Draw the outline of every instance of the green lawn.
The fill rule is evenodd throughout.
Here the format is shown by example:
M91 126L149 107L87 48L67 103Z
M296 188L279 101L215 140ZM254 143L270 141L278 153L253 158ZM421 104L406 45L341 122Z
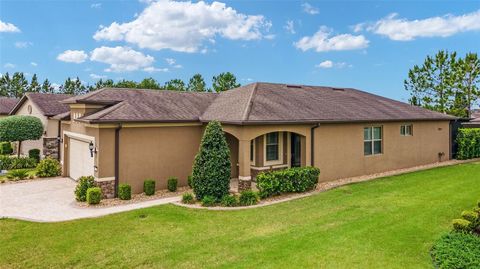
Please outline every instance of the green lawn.
M249 268L265 267L270 268L432 268L429 250L433 242L450 229L451 220L459 215L462 210L472 208L480 196L480 164L474 163L440 168L346 186L306 198L261 208L237 211L213 211L189 209L171 205L161 206L113 215L101 218L59 223L35 223L12 220L0 220L0 268L17 267L47 267L51 268L80 267L112 267L131 268L136 267L185 268L214 267Z

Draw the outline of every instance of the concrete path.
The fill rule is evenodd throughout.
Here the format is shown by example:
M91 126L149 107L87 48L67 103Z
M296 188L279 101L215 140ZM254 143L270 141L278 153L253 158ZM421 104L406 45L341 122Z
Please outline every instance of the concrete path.
M127 211L180 201L182 197L172 197L136 203L103 208L83 208L77 207L74 196L75 182L68 178L55 178L53 179L33 181L24 183L8 184L0 185L0 217L12 218L40 222L55 222L86 218L97 217L115 213Z

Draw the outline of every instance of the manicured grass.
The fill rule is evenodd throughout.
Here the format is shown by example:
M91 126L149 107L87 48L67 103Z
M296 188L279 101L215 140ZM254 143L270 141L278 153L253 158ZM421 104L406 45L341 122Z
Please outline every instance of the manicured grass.
M80 267L112 267L131 268L135 267L186 268L213 267L248 268L289 268L293 267L328 268L433 268L429 252L433 242L450 229L451 220L459 216L462 210L472 208L480 196L480 165L475 163L440 168L346 186L306 198L266 207L239 211L213 211L188 209L171 205L161 206L92 219L60 223L35 223L13 220L0 220L0 267L47 267L51 268Z

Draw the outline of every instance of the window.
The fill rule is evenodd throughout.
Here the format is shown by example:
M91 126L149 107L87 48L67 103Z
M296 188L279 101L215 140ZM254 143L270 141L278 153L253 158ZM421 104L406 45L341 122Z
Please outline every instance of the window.
M403 136L412 136L413 134L413 125L411 124L407 125L401 125L400 130L400 134Z
M382 152L382 127L365 127L364 130L364 155L370 155L381 154Z
M274 161L279 160L279 134L278 132L274 132L266 135L266 161Z

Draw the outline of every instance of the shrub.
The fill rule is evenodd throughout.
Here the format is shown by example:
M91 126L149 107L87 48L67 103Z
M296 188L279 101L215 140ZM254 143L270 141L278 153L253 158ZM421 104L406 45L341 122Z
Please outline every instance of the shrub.
M257 193L253 191L249 190L247 190L240 193L239 202L240 205L243 206L248 206L257 204L259 200L259 197Z
M256 177L257 183L257 187L260 191L259 193L261 198L265 198L270 196L277 195L282 193L303 192L314 189L318 181L320 170L315 167L301 167L297 168L291 168L282 170L265 172L261 173Z
M454 219L452 223L453 227L454 230L460 232L467 232L471 231L471 222L467 220L463 219Z
M12 170L7 173L7 178L13 180L23 180L27 178L28 178L28 170L24 169L20 169L16 170Z
M473 223L477 222L479 217L477 213L473 211L470 211L466 210L461 213L462 218Z
M32 149L28 151L29 155L29 158L35 159L38 164L40 161L40 150L38 149Z
M92 188L88 188L86 194L86 199L88 204L99 204L101 199L102 193L100 188L98 187L90 187Z
M0 156L0 170L4 170L23 169L27 169L34 168L37 164L35 159L22 157L18 157Z
M238 201L236 196L234 195L226 195L222 198L221 203L221 205L225 207L234 207L238 205Z
M61 173L61 166L57 160L50 158L45 158L39 162L36 169L37 171L37 175L40 177L50 177L59 176Z
M435 243L431 251L433 261L435 268L447 268L451 269L470 268L480 268L480 237L470 234L452 232L445 235Z
M119 199L124 200L130 200L131 198L131 186L128 184L119 184L119 186L118 195Z
M145 194L149 196L154 195L155 193L155 181L153 180L148 180L148 179L144 181L144 187L143 189Z
M195 202L193 194L189 193L184 193L182 196L182 203L187 204L194 204Z
M193 176L191 175L190 174L187 178L187 183L190 188L194 187L193 186Z
M77 185L75 190L74 193L77 201L84 202L86 201L87 190L94 187L95 186L94 177L92 176L83 176L78 179Z
M0 120L0 141L4 141L11 142L18 141L18 157L20 157L21 147L22 141L29 140L36 140L40 139L43 133L43 125L39 118L32 116L24 116L17 115L4 118Z
M208 124L203 135L199 151L195 158L193 168L193 190L198 200L202 200L204 196L212 196L215 200L219 200L225 195L229 194L230 184L230 175L231 171L230 152L225 136L220 123L216 121L211 121Z
M177 189L178 179L175 177L170 177L167 181L167 189L171 192L175 192Z
M0 155L9 155L13 153L13 148L11 142L1 142L0 145Z
M215 197L208 195L206 195L202 198L201 202L202 206L206 207L210 207L215 205L216 204L216 200Z
M469 159L473 158L480 157L480 128L459 128L456 140L458 146L456 159Z

